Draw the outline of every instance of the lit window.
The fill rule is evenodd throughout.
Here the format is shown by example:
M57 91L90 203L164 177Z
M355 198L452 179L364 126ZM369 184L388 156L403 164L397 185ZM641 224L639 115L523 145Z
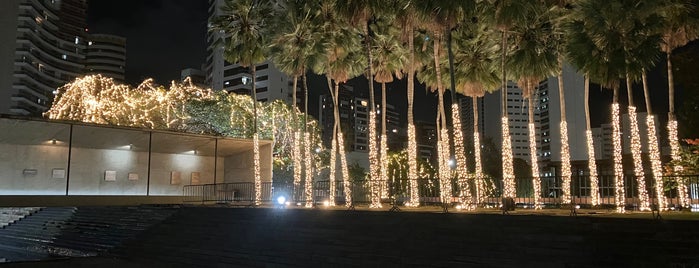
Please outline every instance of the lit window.
M63 60L67 60L67 55L65 54L63 54L62 57Z
M75 39L75 44L79 44L80 40L79 37L76 36Z

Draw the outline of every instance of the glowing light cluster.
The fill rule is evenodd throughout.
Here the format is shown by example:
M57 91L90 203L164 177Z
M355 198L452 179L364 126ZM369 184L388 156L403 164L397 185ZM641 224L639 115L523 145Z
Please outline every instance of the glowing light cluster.
M381 194L380 183L376 182L380 180L380 171L381 165L378 158L379 157L378 152L376 136L376 113L372 109L369 113L369 163L370 169L369 173L370 185L370 200L371 198L370 208L381 208Z
M458 180L460 187L459 196L462 208L472 209L471 202L472 204L472 197L467 176L468 172L467 163L464 145L464 140L458 104L454 103L452 106L452 114L454 138L454 151L456 162L456 177Z
M639 208L641 210L650 210L649 197L646 188L645 177L641 155L641 144L636 111L636 107L632 106L629 106L628 109L631 133L631 144L630 142L631 148L632 156L634 164L634 173L637 183L637 189L640 203Z
M312 151L313 149L311 145L311 138L310 133L306 132L304 135L304 143L306 144L305 149L305 168L306 166L305 175L305 185L304 190L306 202L305 207L313 207L312 193L313 171L314 168L312 162L313 157L312 156Z
M451 172L449 165L449 139L448 130L445 128L440 128L440 138L437 145L438 147L439 160L440 164L439 170L440 188L440 194L442 202L446 204L450 204L452 200Z
M332 202L333 206L334 205L335 187L335 182L337 179L337 156L338 152L337 147L337 142L336 138L333 138L331 146L330 162L329 173L330 174L329 181L330 186L329 184L330 191L329 198Z
M625 194L623 172L622 157L621 134L620 128L619 109L619 103L612 103L612 130L613 152L614 171L615 179L615 191L617 210L620 214L625 212Z
M301 184L303 170L301 158L302 158L301 153L303 140L299 131L295 131L294 134L293 147L293 151L292 155L293 159L293 182L295 191L300 188L300 182Z
M541 182L539 174L539 170L537 152L536 136L534 123L529 122L528 126L529 134L529 143L531 160L532 180L533 187L534 191L534 209L542 209L541 192Z
M380 143L380 178L381 198L387 198L389 194L388 191L388 162L389 164L388 157L388 152L387 135L383 134L382 133Z
M566 204L570 204L572 196L571 189L571 173L570 158L568 137L567 122L563 120L560 124L561 144L561 165L562 187L562 203Z
M258 134L254 132L253 137L253 159L254 177L255 199L255 205L261 205L261 181L260 162L259 139Z
M346 201L346 207L352 206L352 190L350 186L349 176L349 172L346 157L344 146L344 140L343 135L340 131L338 134L338 149L340 153L341 170L344 184L344 190Z
M515 179L513 167L512 145L509 130L509 125L507 117L501 117L502 127L502 153L501 153L503 162L502 166L503 170L503 197L510 198L514 198L516 194L515 185Z
M416 140L415 127L413 124L409 124L408 127L408 180L410 192L410 199L406 206L415 207L419 206L419 198L418 185L417 178L418 180L417 163L417 144Z
M656 195L658 207L661 210L667 210L666 199L664 193L664 186L662 170L662 164L660 158L660 153L658 145L657 135L656 131L655 120L653 115L648 115L646 118L646 123L648 131L648 143L650 156L651 166L655 184Z
M591 199L591 203L594 207L600 204L600 200L598 182L598 176L596 162L595 152L594 148L592 130L586 130L586 135L588 155L588 166L590 177Z
M478 204L483 203L483 197L485 190L483 180L483 174L482 170L480 145L479 134L477 131L474 131L473 137L474 139L475 168L476 198Z
M677 121L671 118L668 123L668 136L670 143L671 150L671 154L673 161L677 162L681 161L680 150L678 136L678 126ZM684 182L681 177L676 177L677 188L679 199L681 206L685 207L689 207L690 205L687 186ZM682 173L683 169L682 165L676 165L672 168L676 176Z

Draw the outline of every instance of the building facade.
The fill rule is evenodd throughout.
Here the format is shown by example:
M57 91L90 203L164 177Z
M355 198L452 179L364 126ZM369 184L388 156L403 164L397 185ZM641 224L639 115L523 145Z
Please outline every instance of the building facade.
M251 72L250 68L244 67L236 63L232 63L225 60L223 47L215 43L224 36L217 32L207 32L207 41L208 45L206 62L204 67L204 71L207 75L206 82L214 90L223 90L240 94L250 94L252 86ZM256 73L256 86L257 100L262 102L276 100L282 100L288 103L292 103L292 97L293 79L291 79L277 68L269 61L255 65ZM221 14L220 7L223 6L223 0L209 0L209 20L210 20ZM298 93L296 103L300 103L298 99L302 99L302 95Z
M31 116L39 116L49 108L53 100L54 92L57 88L83 74L87 41L85 40L86 24L85 17L87 6L86 0L0 0L0 33L3 40L0 44L0 113Z
M126 38L120 36L105 34L89 34L88 39L86 53L85 67L87 74L101 74L104 76L110 77L123 84L125 78L126 54Z

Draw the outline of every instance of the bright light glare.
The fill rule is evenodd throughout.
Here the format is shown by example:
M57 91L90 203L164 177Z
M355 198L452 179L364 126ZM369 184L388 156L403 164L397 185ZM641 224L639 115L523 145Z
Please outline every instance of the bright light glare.
M279 205L283 205L286 204L286 198L284 196L281 196L277 197L277 202Z

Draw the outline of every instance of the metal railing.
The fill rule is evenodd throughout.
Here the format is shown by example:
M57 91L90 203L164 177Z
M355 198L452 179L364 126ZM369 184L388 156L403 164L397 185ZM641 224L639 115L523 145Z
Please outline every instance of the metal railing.
M249 182L195 185L183 186L184 202L249 203L253 203L255 196L254 183ZM291 202L320 204L330 199L330 180L313 182L310 200L306 195L302 183L295 188L293 183L281 182L262 182L261 202L271 202L281 195ZM480 201L476 200L476 180L472 178L457 180L452 178L452 199L448 203L466 203L484 206L500 204L502 196L502 180L489 177L481 178L487 186ZM664 194L670 206L679 206L680 201L676 185L680 182L687 187L690 204L699 204L699 174L688 176L669 176L663 177L665 187ZM401 179L377 182L380 187L385 187L389 196L382 196L382 203L394 202L399 206L410 200L410 181ZM562 185L562 177L541 177L541 201L547 206L561 206ZM440 181L436 179L419 179L414 181L417 185L418 194L421 205L438 205L443 203L440 197ZM571 199L576 204L587 205L591 203L591 195L592 190L589 176L571 176ZM515 203L521 206L535 205L533 178L515 178L516 192ZM597 176L600 202L603 206L616 206L615 176ZM371 184L377 181L364 180L350 182L353 203L366 204L371 202L372 191ZM627 206L637 206L639 202L637 185L637 181L634 176L624 176L624 184ZM345 204L344 181L335 181L335 204ZM652 204L657 204L656 193L652 176L645 177L646 190ZM384 189L376 189L380 194ZM471 199L466 198L470 193Z

